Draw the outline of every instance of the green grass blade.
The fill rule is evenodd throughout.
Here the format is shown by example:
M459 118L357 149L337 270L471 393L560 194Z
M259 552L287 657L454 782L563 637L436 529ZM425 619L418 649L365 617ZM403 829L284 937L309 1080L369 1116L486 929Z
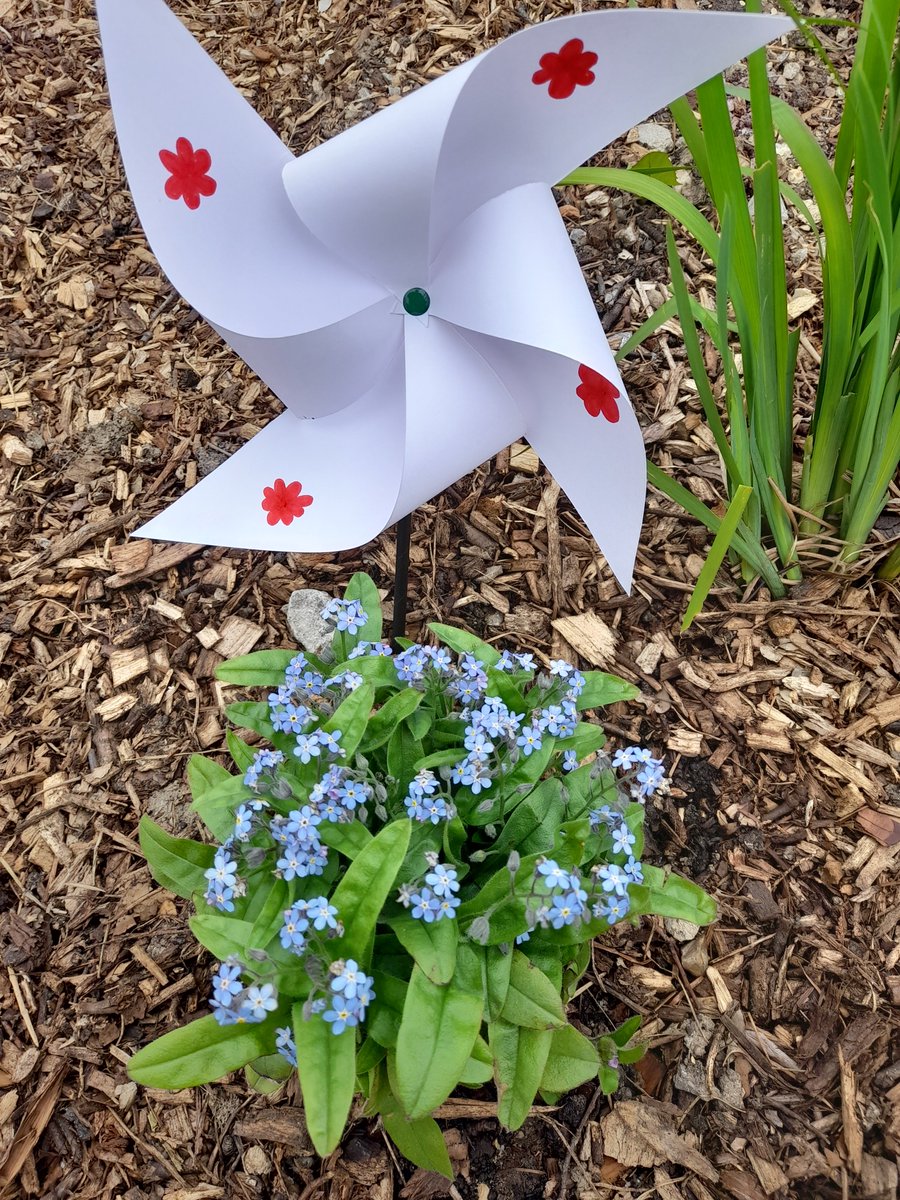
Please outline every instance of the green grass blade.
M701 610L734 537L747 503L752 493L752 488L746 485L739 485L724 517L723 517L692 594L681 627L681 632L687 631Z

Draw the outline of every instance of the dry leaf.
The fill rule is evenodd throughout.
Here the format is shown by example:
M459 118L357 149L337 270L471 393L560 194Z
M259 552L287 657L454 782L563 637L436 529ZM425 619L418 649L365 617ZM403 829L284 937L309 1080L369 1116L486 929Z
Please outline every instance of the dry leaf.
M856 822L864 832L884 846L892 846L900 842L900 822L885 813L866 807L856 813Z

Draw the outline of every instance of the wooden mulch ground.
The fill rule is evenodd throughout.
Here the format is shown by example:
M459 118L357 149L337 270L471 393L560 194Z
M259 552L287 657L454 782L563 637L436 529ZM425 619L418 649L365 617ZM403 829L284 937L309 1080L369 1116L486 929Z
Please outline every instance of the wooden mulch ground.
M119 168L92 11L86 0L0 0L3 106L0 170L4 359L0 469L0 1017L0 1191L22 1197L199 1200L214 1197L419 1198L447 1194L449 1187L393 1158L375 1126L359 1114L337 1154L319 1163L302 1132L295 1090L263 1100L240 1079L175 1095L136 1088L125 1072L132 1051L204 1007L211 964L189 935L186 907L152 884L134 838L142 812L179 834L192 830L183 767L192 751L221 756L223 690L212 678L220 657L287 642L283 608L294 587L337 589L360 567L390 588L393 535L331 560L127 541L127 533L219 463L279 410L275 401L168 286L145 245ZM450 1102L442 1114L459 1175L449 1194L467 1200L591 1197L892 1200L897 1196L900 1092L897 1040L900 819L900 634L896 588L873 580L870 557L851 578L815 574L780 604L724 578L689 635L677 628L706 547L706 534L652 491L633 596L621 595L578 517L526 446L515 446L414 516L411 633L437 617L501 642L614 670L641 685L641 700L607 716L611 734L648 743L667 756L676 786L650 813L650 856L698 878L719 900L720 922L702 934L650 920L599 942L576 1015L592 1033L638 1009L652 1048L612 1102L587 1087L508 1136L492 1121L488 1094ZM504 34L564 9L561 4L459 1L365 5L356 0L221 0L210 8L181 0L172 6L298 152ZM574 240L612 331L630 331L663 296L662 225L655 210L608 195L565 195ZM709 501L718 499L718 471L676 335L662 334L623 367L653 455ZM773 80L828 143L839 115L835 89L807 53L795 45L772 50ZM801 231L789 243L795 312L802 316L801 401L810 397L818 345L816 262ZM714 281L690 251L685 261L700 290ZM882 540L898 533L897 496L880 524ZM623 141L605 161L633 162L642 150Z

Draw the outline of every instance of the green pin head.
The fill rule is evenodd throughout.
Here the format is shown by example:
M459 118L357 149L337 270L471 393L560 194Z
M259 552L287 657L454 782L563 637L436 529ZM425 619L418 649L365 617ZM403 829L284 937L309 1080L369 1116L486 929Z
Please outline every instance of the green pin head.
M419 287L415 287L408 290L404 295L402 301L403 308L406 313L413 316L423 316L428 310L430 306L430 298L427 292L423 289Z

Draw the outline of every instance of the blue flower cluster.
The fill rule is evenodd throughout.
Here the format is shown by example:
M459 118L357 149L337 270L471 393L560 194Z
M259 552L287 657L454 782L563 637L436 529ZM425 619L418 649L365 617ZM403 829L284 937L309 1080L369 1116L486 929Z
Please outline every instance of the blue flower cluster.
M339 935L341 928L338 911L324 895L307 900L297 900L283 913L284 921L279 934L282 948L301 956L306 953L310 929L320 933Z
M407 814L410 818L419 822L437 824L441 821L451 819L455 814L455 807L438 793L439 783L433 772L427 769L421 769L410 783L404 802Z
M234 898L243 893L243 883L237 874L238 864L230 855L229 845L227 843L216 850L212 867L204 872L207 883L205 898L208 904L222 911L233 912L235 908Z
M279 1054L286 1059L290 1066L296 1068L298 1064L296 1044L293 1035L292 1030L288 1027L280 1027L275 1030L276 1036L276 1049Z
M634 797L641 801L661 790L666 790L668 783L662 761L654 757L649 749L636 746L630 746L616 751L612 761L613 767L629 773L631 780L631 790Z
M331 1025L333 1034L340 1035L347 1028L353 1028L365 1019L365 1013L368 1006L374 998L373 978L361 971L357 963L353 959L337 960L331 965L330 1000L331 1007L323 1012L323 1019Z
M220 1025L225 1026L246 1023L257 1023L263 1021L269 1013L277 1008L278 1002L275 988L270 983L257 986L245 986L240 979L244 969L241 963L234 959L230 959L220 965L212 980L213 992L210 1002L214 1017Z
M423 920L426 924L435 922L445 918L454 919L461 900L456 894L460 888L455 867L437 862L437 854L428 854L430 870L425 874L423 883L417 889L409 886L402 887L399 892L400 903L405 907L411 907L411 916L415 919Z
M352 600L332 599L324 608L321 615L324 620L334 623L338 632L347 632L355 634L364 627L368 619L367 614L358 600Z

